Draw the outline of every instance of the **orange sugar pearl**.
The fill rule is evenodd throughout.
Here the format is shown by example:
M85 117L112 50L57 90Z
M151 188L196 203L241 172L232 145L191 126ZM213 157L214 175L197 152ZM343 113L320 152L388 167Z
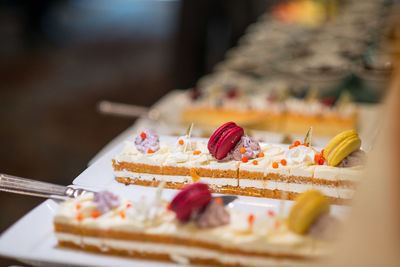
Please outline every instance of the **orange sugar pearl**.
M129 208L133 205L131 203L127 203L126 206L126 208Z
M124 211L120 211L120 215L122 219L125 219L126 216Z
M91 217L95 219L99 217L100 216L99 212L95 211L94 211L91 216Z
M76 218L78 221L82 221L83 219L83 215L80 213L78 213L76 217Z
M75 208L77 209L75 210L80 210L81 208L81 204L77 203L79 204L76 204Z
M150 154L155 152L151 149L150 148L147 152Z
M246 151L247 150L243 147L242 148L241 146L240 151L243 155Z
M294 143L294 146L299 146L301 144L300 141L296 140Z
M247 157L243 157L242 160L243 163L247 163L248 162L248 158Z
M310 146L306 143L304 143L300 145L302 145L308 147Z
M184 143L185 142L181 139L178 141L179 145L183 145Z
M201 151L197 150L198 151L194 151L193 154L193 155L197 155L201 154Z
M280 162L284 167L285 165L286 167L287 163L286 159L282 159Z
M275 215L274 211L270 210L268 210L268 215L272 217L273 216Z
M279 166L278 162L273 162L272 165L273 168L278 168Z
M255 159L252 163L254 164L252 165L258 165L258 161L256 160Z
M215 199L216 204L221 205L223 203L222 198L219 197Z
M249 214L248 217L248 222L250 226L252 226L254 222L255 217L254 214Z
M264 157L264 153L262 152L260 152L259 155L259 157Z
M143 132L140 134L141 138L145 139L147 135L145 134L147 133Z

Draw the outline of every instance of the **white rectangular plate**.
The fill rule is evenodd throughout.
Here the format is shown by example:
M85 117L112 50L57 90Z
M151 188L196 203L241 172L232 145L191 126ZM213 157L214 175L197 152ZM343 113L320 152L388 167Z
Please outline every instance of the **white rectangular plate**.
M23 217L0 236L0 255L7 257L14 258L33 265L43 265L62 266L69 265L92 266L160 266L160 262L137 260L124 257L109 256L85 252L77 250L62 248L57 247L57 242L53 232L53 217L58 207L57 203L51 200L47 200ZM89 167L73 181L74 185L96 191L106 189L132 200L139 200L142 196L149 197L154 197L155 188L131 185L127 186L119 183L114 179L111 159L122 150L123 144L121 143L116 146ZM289 201L283 201L272 199L240 196L234 203L233 208L248 213L262 213L271 210L277 213L281 212L285 215L293 202ZM348 212L348 208L333 206L332 213L339 217ZM178 190L166 189L163 192L163 198L170 201ZM176 140L169 137L161 137L162 140L171 141ZM168 266L178 266L173 263Z

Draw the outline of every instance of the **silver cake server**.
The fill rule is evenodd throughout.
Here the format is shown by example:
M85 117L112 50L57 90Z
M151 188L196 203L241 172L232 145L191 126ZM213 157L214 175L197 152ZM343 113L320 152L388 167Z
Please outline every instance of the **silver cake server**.
M19 177L6 174L0 174L0 191L8 192L39 197L48 198L56 200L64 200L70 198L74 198L82 195L91 191L79 188L74 188L67 186L58 185L40 181L29 179Z

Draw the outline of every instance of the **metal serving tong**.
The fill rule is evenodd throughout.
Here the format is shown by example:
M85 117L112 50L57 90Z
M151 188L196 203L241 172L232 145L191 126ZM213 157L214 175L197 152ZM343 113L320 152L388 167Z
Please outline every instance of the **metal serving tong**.
M0 191L39 197L48 198L55 200L65 200L71 198L75 198L92 191L80 188L74 188L67 186L58 185L50 183L29 179L19 177L5 174L0 174ZM237 196L229 195L224 195L220 196L216 196L221 198L225 206L237 199Z
M151 120L157 121L161 118L161 114L157 109L144 107L142 106L127 104L114 102L103 100L98 103L97 106L98 111L103 114L118 116L125 117L134 117L132 118L141 117L145 117Z
M58 185L19 177L5 174L0 174L0 191L8 192L39 197L48 198L56 200L64 200L70 198L75 198L91 191L79 188L74 188L67 186Z

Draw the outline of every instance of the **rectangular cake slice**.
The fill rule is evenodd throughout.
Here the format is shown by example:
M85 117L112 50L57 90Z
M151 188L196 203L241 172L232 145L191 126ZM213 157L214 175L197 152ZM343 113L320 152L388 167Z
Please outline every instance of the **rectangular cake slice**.
M105 191L94 194L90 193L76 199L68 200L61 204L54 218L54 227L59 246L80 249L90 252L147 259L176 262L182 264L196 264L218 266L307 266L327 254L327 245L325 241L308 235L298 234L290 230L284 219L265 211L254 214L241 213L233 209L223 207L218 198L213 198L201 213L195 213L197 217L191 216L189 221L181 221L169 206L173 204L161 200L157 192L155 199L143 199L138 202L134 202L118 198L110 192ZM215 214L214 209L220 210ZM201 222L202 218L207 218Z
M240 161L234 159L224 160L217 160L209 151L207 144L207 139L192 139L188 136L181 136L170 142L161 141L159 145L160 149L151 153L144 153L138 150L134 142L126 142L124 149L113 161L114 173L117 181L122 183L149 186L156 186L165 180L167 188L180 189L186 184L190 184L198 181L207 183L214 192L292 200L299 194L309 189L315 188L321 191L336 204L346 203L351 200L362 171L362 166L346 168L327 166L324 160L320 166L314 157L319 153L315 148L297 144L290 147L265 143L259 143L260 149L257 157Z

